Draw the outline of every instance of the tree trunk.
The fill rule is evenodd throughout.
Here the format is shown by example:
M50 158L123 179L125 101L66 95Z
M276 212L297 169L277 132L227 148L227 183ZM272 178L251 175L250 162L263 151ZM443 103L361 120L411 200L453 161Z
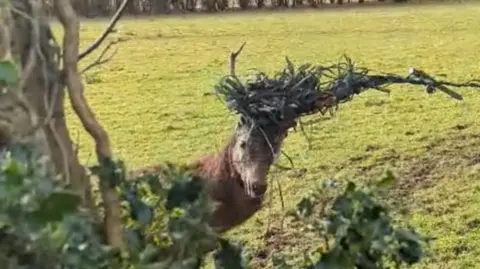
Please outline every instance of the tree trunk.
M248 9L249 5L249 2L251 1L247 0L241 0L237 1L239 2L239 7L243 10L244 10Z
M167 9L167 1L165 0L153 0L151 1L152 7L152 13L155 14L162 14L166 13ZM190 0L189 0L190 2L192 1Z
M27 142L33 143L52 160L53 165L52 169L63 178L82 199L84 206L94 211L89 180L82 165L78 161L67 127L64 109L64 88L59 67L59 48L57 43L53 38L46 16L42 12L40 0L18 0L16 8L32 17L31 19L2 8L4 13L8 16L3 16L4 20L8 20L9 15L12 20L3 24L6 31L8 27L13 45L9 48L3 41L1 51L11 51L14 60L20 68L21 76L18 89L10 89L6 98L1 98L3 103L17 104L15 111L25 112L23 114L9 113L5 111L0 112L3 118L10 118L19 117L18 119L9 121L9 126L1 126L2 131L9 130L9 134L3 134L7 139L6 143ZM25 105L21 106L14 99L24 100ZM4 30L0 39L5 40L6 34ZM1 59L9 58L4 54ZM41 50L35 50L37 46Z
M0 5L0 59L15 62L18 67L19 79L9 84L9 88L0 88L0 146L4 147L17 142L28 143L37 148L51 161L50 172L55 175L81 197L83 206L87 208L93 217L98 217L91 194L89 178L77 157L67 126L64 109L65 94L64 90L68 89L70 103L85 129L95 141L97 158L102 168L111 168L113 163L108 134L97 120L84 95L84 87L78 67L78 61L97 48L115 26L128 2L124 0L119 11L115 15L102 36L84 53L78 52L80 25L79 20L70 0L54 0L54 12L63 27L64 32L61 50L51 31L43 5L45 0L11 0L11 5ZM115 186L115 173L107 170L107 174L101 176L100 187L104 210L103 229L106 243L121 250L125 250L120 202ZM104 4L109 0L103 0Z
M137 4L138 3L137 0L132 0L128 2L127 13L130 15L135 15L139 14L139 8Z

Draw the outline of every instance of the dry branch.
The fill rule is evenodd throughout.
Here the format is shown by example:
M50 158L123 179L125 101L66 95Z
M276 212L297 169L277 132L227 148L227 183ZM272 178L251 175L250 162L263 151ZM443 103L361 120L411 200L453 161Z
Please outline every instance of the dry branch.
M38 23L34 21L38 17L40 8L36 2L32 0L31 4L31 8L32 18L28 18L31 20L31 27L32 25L30 40L31 44L30 45L29 52L27 58L27 62L22 69L22 73L18 88L19 90L23 91L25 84L36 65L37 55L37 49L39 48L40 32L40 28Z
M99 163L102 164L111 160L112 156L108 134L96 119L95 115L89 106L84 96L84 88L78 68L79 26L79 20L69 0L55 0L55 9L58 17L64 28L63 53L64 79L69 91L69 95L72 106L76 114L79 118L85 130L91 135L95 142L96 146L96 152ZM123 239L120 204L118 195L115 189L110 187L107 183L101 182L100 187L105 211L104 222L104 230L107 243L113 246L123 250L125 247Z
M82 74L95 67L103 64L106 63L112 59L116 54L118 50L116 49L108 56L106 57L107 52L111 49L112 46L118 43L119 42L110 42L100 54L96 59L95 61L91 63L87 66L81 71Z
M27 85L32 78L34 72L41 64L41 73L44 91L43 96L43 105L44 113L40 113L39 118L35 124L25 132L25 135L31 136L45 126L50 129L54 137L55 142L59 147L62 154L63 168L62 170L65 174L66 181L70 182L69 166L66 152L54 127L52 127L51 122L58 100L58 83L51 83L50 79L58 69L58 63L56 60L60 53L59 49L52 33L49 28L45 28L41 29L42 3L37 1L29 1L30 11L19 9L13 6L11 8L12 13L22 18L22 20L28 22L30 26L30 35L28 39L28 52L26 56L26 62L23 66L19 82L17 88L22 93L28 88Z
M104 31L100 37L96 40L83 52L78 55L78 61L79 61L85 57L99 47L103 41L107 38L109 34L113 31L116 24L119 20L123 14L123 12L126 8L129 1L130 0L124 0L119 8L110 21L108 26Z
M473 87L480 88L480 84L477 80L464 83L456 83L436 80L424 72L412 68L408 77L390 74L379 74L371 75L369 69L358 67L345 55L345 61L329 66L313 66L309 64L305 64L296 69L287 57L287 67L271 77L264 73L258 72L247 82L240 81L238 77L230 74L222 79L219 84L215 86L216 93L224 100L228 108L240 114L251 122L260 126L275 125L297 119L302 116L317 113L324 114L337 108L338 104L351 100L353 96L361 93L369 89L373 89L388 92L384 87L393 84L408 84L425 86L429 94L439 90L458 100L462 100L462 96L446 87Z
M246 44L246 42L244 42L237 51L234 52L234 51L231 52L229 58L229 62L230 74L231 76L235 76L236 59L237 57L241 52Z
M18 26L13 14L17 14L21 13L23 19L32 21L32 24L35 24L30 16L10 5L4 4L0 4L0 61L15 62L18 58L16 54L21 42L29 39L33 39L28 50L25 50L27 55L25 64L19 75L19 79L15 86L0 85L0 109L2 112L0 118L0 146L6 146L10 144L21 142L33 143L41 152L47 155L49 154L48 145L43 132L36 129L32 132L28 132L40 121L34 107L29 103L24 91L25 86L30 78L34 67L36 63L36 49L38 48L39 32L38 26L34 25L29 33L23 32L20 38L17 36L16 27ZM35 16L39 9L39 5L32 5L32 12Z

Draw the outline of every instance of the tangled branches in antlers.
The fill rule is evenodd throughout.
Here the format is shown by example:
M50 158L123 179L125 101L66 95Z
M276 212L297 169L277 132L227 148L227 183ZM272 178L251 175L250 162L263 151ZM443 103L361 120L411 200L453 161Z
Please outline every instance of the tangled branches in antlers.
M345 56L342 62L329 66L305 64L295 69L294 65L286 57L287 67L271 77L262 72L256 72L251 79L243 83L234 73L234 59L240 51L231 54L230 74L222 79L215 87L216 92L226 103L228 108L251 120L261 126L276 124L284 120L295 119L305 115L317 113L325 114L328 110L332 113L337 108L339 103L350 101L354 95L359 94L369 89L374 89L389 93L385 87L392 84L408 84L425 86L428 94L439 90L458 100L462 100L462 96L447 87L473 87L480 88L480 81L473 81L462 83L456 83L437 80L423 71L411 68L408 77L392 74L383 74L371 75L370 70L357 66L349 57Z

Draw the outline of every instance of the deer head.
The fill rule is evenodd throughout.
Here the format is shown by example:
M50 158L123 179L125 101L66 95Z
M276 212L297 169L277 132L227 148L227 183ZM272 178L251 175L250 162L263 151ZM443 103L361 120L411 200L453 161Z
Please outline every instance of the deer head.
M236 127L232 145L231 146L231 156L234 169L239 174L241 179L240 183L246 194L249 198L261 200L267 189L267 175L271 166L279 155L283 141L287 137L289 128L294 127L297 123L293 120L270 126L262 127L250 123L242 117Z

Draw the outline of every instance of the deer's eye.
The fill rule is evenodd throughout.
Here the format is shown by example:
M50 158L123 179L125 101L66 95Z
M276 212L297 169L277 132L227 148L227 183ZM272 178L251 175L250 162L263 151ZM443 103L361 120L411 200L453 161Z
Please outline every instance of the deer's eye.
M243 149L245 149L247 144L245 141L243 141L240 143L240 147Z

